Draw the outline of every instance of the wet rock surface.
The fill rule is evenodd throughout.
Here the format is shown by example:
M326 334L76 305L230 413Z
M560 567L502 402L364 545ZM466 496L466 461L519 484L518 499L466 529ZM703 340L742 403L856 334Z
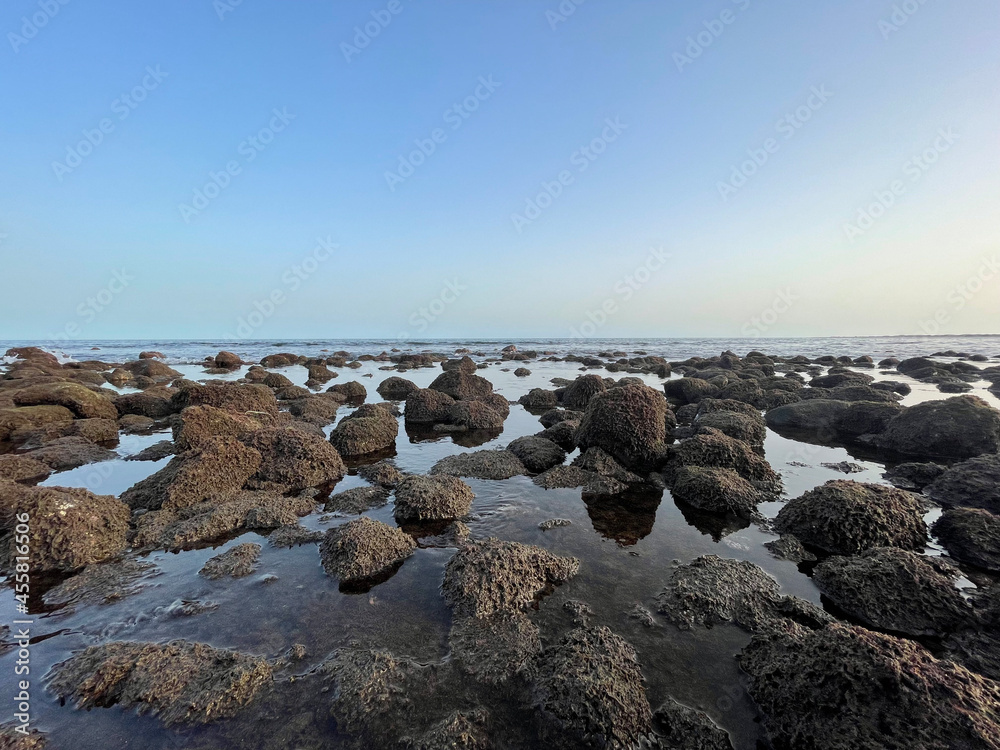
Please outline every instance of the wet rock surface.
M945 470L926 486L925 493L938 503L946 507L962 507L983 508L995 514L1000 514L1000 455L984 455L955 465Z
M329 530L320 545L320 554L323 566L328 574L339 579L343 584L354 584L377 578L391 571L411 554L416 546L413 539L398 529L367 517L363 517Z
M1000 733L1000 686L948 661L939 661L917 643L847 625L836 624L802 635L779 634L756 639L744 651L739 662L750 677L749 692L764 713L764 727L777 750L796 750L807 747L819 750L906 750L913 748L993 748Z
M661 736L660 747L678 750L731 750L732 746L728 733L721 729L704 713L683 705L672 699L668 699L653 714L654 726Z
M209 559L198 573L207 579L235 578L245 577L255 571L262 547L258 544L246 543L235 546L226 552Z
M398 483L395 490L395 515L397 520L405 522L452 520L463 517L469 512L474 495L470 487L459 479L451 475L440 475L433 476L407 476Z
M1000 574L1000 518L985 510L973 508L956 508L945 511L932 527L932 532L952 557L961 562L976 566Z
M527 469L515 452L508 450L483 450L449 456L436 463L431 469L431 474L492 480L503 480L526 473Z

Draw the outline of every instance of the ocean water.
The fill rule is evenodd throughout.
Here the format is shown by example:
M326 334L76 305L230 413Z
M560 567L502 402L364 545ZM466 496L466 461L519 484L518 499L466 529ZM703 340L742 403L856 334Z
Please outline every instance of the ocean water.
M1000 358L1000 334L992 335L770 338L549 338L500 340L494 339L374 339L186 340L142 340L0 341L1 352L12 346L38 346L77 360L94 359L119 362L137 358L140 351L149 350L163 352L167 362L175 364L200 362L222 350L234 351L247 361L257 361L268 354L284 351L310 356L319 356L336 351L346 351L356 356L394 351L411 352L429 351L447 353L463 347L488 356L497 355L506 345L515 344L519 349L551 352L557 356L569 354L596 355L602 352L644 352L673 360L713 356L728 350L741 355L753 350L781 356L871 356L877 360L888 357L905 358L949 351Z

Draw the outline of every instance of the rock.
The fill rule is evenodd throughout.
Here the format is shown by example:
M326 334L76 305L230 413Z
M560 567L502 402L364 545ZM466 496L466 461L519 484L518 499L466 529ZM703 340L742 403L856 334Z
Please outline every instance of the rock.
M344 524L328 530L320 546L321 561L328 575L338 578L342 584L348 585L377 579L385 574L390 573L410 555L417 546L412 538L400 530L365 516Z
M348 472L337 450L320 436L290 427L278 428L265 428L252 433L242 441L261 455L260 469L245 483L248 489L275 489L285 492L325 486L338 482Z
M61 367L58 358L53 354L44 350L39 347L13 347L6 350L5 355L7 357L17 358L21 360L51 367Z
M0 410L0 441L8 441L13 433L20 430L40 428L52 424L70 424L74 418L73 412L62 406L31 406Z
M518 402L529 410L537 411L551 409L558 404L558 398L555 391L541 388L534 388L519 398Z
M181 410L180 406L174 400L175 393L165 388L156 387L140 393L132 393L116 396L113 400L117 413L123 417L129 415L135 415L147 417L153 419L161 419Z
M290 387L294 385L290 379L279 373L272 373L267 374L261 382L263 385L275 390Z
M750 677L749 692L765 715L764 726L771 742L779 749L808 748L815 750L909 750L913 748L995 748L1000 729L1000 686L947 661L938 661L919 644L848 625L832 624L823 629L797 636L781 634L755 639L741 654L740 664Z
M982 509L966 508L947 509L931 528L933 534L952 557L961 562L979 567L1000 574L1000 517Z
M493 384L484 378L461 370L450 370L442 373L430 384L429 389L444 393L456 400L475 400L484 398L491 395L493 391Z
M943 562L904 550L888 547L867 550L856 557L830 557L815 568L813 579L817 586L837 607L871 627L914 636L931 635L940 636L957 629L970 620L971 610L952 582L959 572Z
M268 537L268 541L271 546L281 548L287 548L321 542L325 536L323 532L310 530L298 524L289 524L274 530Z
M186 641L173 641L166 644L131 642L113 642L88 648L54 667L49 689L63 699L74 699L78 709L117 705L123 708L136 707L159 718L167 726L179 724L197 725L232 717L271 685L272 669L262 658Z
M397 485L404 475L398 468L387 461L380 461L373 464L363 466L358 469L358 475L367 481L380 487L393 488Z
M118 423L118 428L121 433L128 434L151 434L157 425L155 421L151 418L139 415L132 415L128 414L119 418Z
M153 358L148 358L126 363L123 367L132 373L135 378L146 378L155 382L165 382L170 381L183 376L180 372Z
M157 549L178 550L215 540L242 530L268 530L298 523L299 518L315 511L316 503L308 493L290 498L274 492L243 491L214 495L211 501L181 508L149 512L137 517L131 543L135 549Z
M563 392L561 401L565 408L584 411L594 396L607 390L607 386L602 378L597 375L582 375L570 383Z
M159 461L170 456L175 455L175 444L169 440L163 440L146 447L146 448L139 452L125 457L124 460L129 461Z
M769 499L732 469L695 466L685 466L679 468L675 474L669 490L675 499L701 510L714 513L730 513L750 520L757 516L756 507L759 502Z
M753 451L751 447L745 443L734 439L712 428L700 428L697 434L675 446L670 447L668 459L664 473L668 480L668 484L679 469L685 466L698 466L730 469L760 488L775 488L780 486L780 478L767 461Z
M443 589L445 598L453 607L459 617L487 617L499 613L511 613L525 610L545 591L553 584L561 583L573 577L579 569L579 561L575 558L559 557L539 547L491 538L462 547L446 565Z
M661 747L673 750L733 750L728 733L720 728L703 712L684 706L672 698L668 698L653 714L653 724L663 738L660 742Z
M862 435L882 433L893 419L904 411L899 404L864 401L849 402L824 398L816 398L785 405L770 409L765 416L766 424L777 431L807 432L820 442L829 442L836 439L853 441Z
M385 399L394 401L399 400L406 400L410 394L420 390L419 386L409 380L399 377L393 376L385 379L378 387L377 392Z
M327 368L325 364L317 362L307 365L307 376L308 374L307 384L311 387L318 387L332 379L338 377L338 373L332 371Z
M209 579L218 579L226 577L237 578L244 577L254 572L261 552L261 545L253 543L245 543L236 546L224 553L214 556L208 560L200 570L199 575Z
M328 512L356 515L363 513L371 508L382 507L388 502L389 492L386 488L378 487L356 487L331 496L325 505L324 510Z
M954 465L946 470L926 487L926 492L933 500L946 507L969 507L985 509L995 514L1000 514L1000 456L994 454L981 456Z
M550 409L540 416L539 421L543 427L548 428L567 421L574 421L579 422L583 416L582 412L560 409Z
M602 448L628 469L644 473L661 467L666 455L666 429L665 422L667 407L665 400L653 389L646 386L626 386L609 389L592 397L577 432L576 440L581 449L592 447Z
M901 489L921 491L944 473L945 467L932 463L923 463L911 462L897 465L884 473L883 477L887 479L895 486Z
M88 565L80 572L45 592L43 599L46 605L60 607L83 604L109 604L130 597L145 588L141 581L157 574L159 570L151 563L127 558L119 561Z
M406 424L429 424L445 422L450 418L451 409L455 402L452 397L444 393L430 389L420 389L407 396L405 405L404 418Z
M456 617L449 638L453 655L459 662L462 669L486 684L495 684L503 682L515 675L524 672L541 649L539 630L522 612L504 612L485 617Z
M843 371L816 377L809 381L810 386L816 388L834 388L845 385L866 385L874 382L874 378L869 375L849 370Z
M52 470L48 465L29 456L8 454L1 454L0 459L0 482L7 480L13 482L36 483L41 481L48 477Z
M543 531L547 531L555 528L571 526L573 522L567 519L555 518L557 519L550 519L539 523L537 527Z
M486 402L477 400L458 401L449 409L448 424L461 426L471 430L501 430L506 417Z
M243 364L241 359L237 354L226 351L221 351L214 357L214 362L217 367L231 369L237 368Z
M219 436L233 437L242 440L267 425L274 422L265 415L243 414L210 406L192 406L184 409L174 422L172 430L173 438L179 452L197 448L204 444L208 439Z
M548 428L537 434L537 436L551 441L567 452L574 450L576 447L576 432L579 426L579 421L571 420L567 420L558 423Z
M718 410L699 415L694 423L699 426L713 428L733 438L744 442L753 447L763 447L767 431L765 421L758 412L752 416L742 413Z
M519 367L514 370L514 375L517 377L527 377L531 375L531 371L527 368Z
M32 459L44 464L54 471L63 471L92 463L106 461L118 458L118 454L113 451L100 446L82 437L65 437L48 442L42 447L25 454Z
M452 359L441 362L442 369L446 371L459 371L465 373L473 373L477 370L477 366L474 360L467 356L457 359Z
M920 504L915 496L895 488L844 480L832 480L788 502L780 511L774 522L775 529L781 533L792 533L805 544L832 554L853 555L876 547L895 546L904 549L921 549L926 542L926 529Z
M627 485L611 477L606 477L591 471L586 470L576 466L556 466L535 477L533 483L546 489L571 488L583 487L583 494L604 495L614 495L627 490Z
M24 428L15 430L10 436L11 442L20 444L21 450L30 450L64 437L80 437L92 442L111 444L118 442L118 428L116 420L102 419L77 419L70 422L60 422L34 428Z
M404 746L413 750L451 750L456 747L465 750L492 750L494 745L487 727L489 722L489 714L484 708L470 711L454 712L416 738L405 737L403 741Z
M192 406L211 406L215 408L251 416L266 415L276 415L278 411L277 402L272 391L264 385L254 384L222 383L224 384L205 385L189 384L179 390L171 399L176 411Z
M77 418L95 418L117 420L118 412L109 395L104 395L73 382L55 382L29 386L15 392L13 396L14 403L18 406L37 406L42 405L67 407Z
M342 456L353 458L386 451L394 447L398 431L398 421L387 409L375 404L365 404L340 421L330 436L330 442Z
M699 402L703 399L715 396L719 392L719 387L703 379L694 377L683 377L683 378L668 380L664 385L664 390L667 398L677 405L682 405Z
M779 539L769 542L764 545L773 555L779 559L783 559L797 564L803 562L813 562L817 560L816 556L806 550L798 538L791 534L781 534Z
M433 475L448 475L456 477L466 477L490 480L502 480L527 473L526 468L516 454L509 450L488 449L447 456L436 463L429 472Z
M166 466L122 493L121 498L129 507L156 510L161 508L176 509L194 505L205 501L220 493L239 490L261 468L262 458L259 452L230 437L214 437L206 440L201 447L174 457Z
M571 466L606 477L626 485L643 483L643 478L637 474L625 468L612 456L601 448L591 447L583 451L572 462Z
M637 655L631 645L604 626L593 628L578 628L567 634L559 643L544 650L539 658L532 693L532 701L544 719L543 737L546 747L559 748L601 747L623 750L635 747L652 732L652 713L644 690L644 680Z
M904 455L966 459L983 454L996 454L1000 449L1000 413L978 397L966 395L921 403L906 409L890 422L878 442L881 447Z
M13 567L14 557L20 554L14 528L23 521L18 514L28 514L29 563L32 571L73 571L84 566L114 557L125 549L130 514L127 507L111 495L96 495L84 489L57 487L29 487L5 482L0 490L0 521L7 536L0 540L3 566L9 570Z
M425 682L427 678L416 664L408 660L395 657L388 652L350 648L339 650L319 667L319 674L333 678L335 685L330 691L331 700L329 712L336 722L338 729L357 736L363 747L388 747L396 744L387 737L399 725L413 726L412 705L410 697L416 690L418 680Z
M833 619L817 607L797 598L781 596L778 583L760 568L749 561L725 559L712 555L705 555L675 569L663 591L657 597L658 611L681 629L689 629L695 625L708 627L731 622L753 633L796 632L822 626Z
M276 368L285 367L300 363L304 358L292 353L277 353L263 357L260 361L260 365L266 368Z
M821 466L841 473L850 474L865 472L865 467L854 462L842 461L835 463L822 463Z
M435 476L410 475L403 478L397 485L395 491L395 518L399 523L458 519L468 514L474 495L470 487L459 479L453 476L440 474Z
M519 459L527 471L535 473L542 472L554 466L560 465L566 460L566 452L558 445L552 441L542 437L534 436L523 436L511 442L507 449Z

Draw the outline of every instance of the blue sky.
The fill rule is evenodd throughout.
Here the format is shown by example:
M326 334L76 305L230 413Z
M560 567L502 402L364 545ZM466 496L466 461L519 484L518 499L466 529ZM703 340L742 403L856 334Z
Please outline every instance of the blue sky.
M4 279L0 305L0 339L187 337L546 336L757 336L996 332L1000 314L1000 98L1000 11L994 1L716 0L712 2L508 1L281 2L218 0L122 4L96 0L9 0L0 17L0 252Z

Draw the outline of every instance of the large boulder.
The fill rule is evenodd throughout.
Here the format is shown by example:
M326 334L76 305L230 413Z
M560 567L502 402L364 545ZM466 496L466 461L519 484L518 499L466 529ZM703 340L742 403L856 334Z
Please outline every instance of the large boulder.
M493 393L493 386L491 382L477 375L458 369L442 372L430 385L429 389L444 393L456 400L473 400L485 398Z
M343 584L352 584L375 579L391 571L411 554L416 547L414 540L402 531L366 516L328 530L320 546L320 554L323 566L328 574L339 579Z
M747 480L762 489L772 489L780 486L780 478L767 461L754 451L748 444L730 437L715 429L706 427L699 428L696 435L670 448L664 474L671 483L679 468L687 466L695 466L731 469Z
M596 395L590 400L577 432L576 440L580 448L599 447L614 457L627 468L645 473L660 467L666 457L666 400L655 390L645 385L630 385L610 389Z
M7 535L0 540L1 558L5 568L12 570L15 556L27 556L32 571L70 571L114 557L125 550L130 514L128 507L111 495L96 495L82 488L46 487L29 487L5 482L0 488L0 521ZM27 535L27 545L22 545L22 537Z
M181 408L174 400L175 391L162 387L154 387L144 391L119 395L114 398L113 402L119 415L137 415L154 419L161 419L181 410Z
M1000 514L1000 455L990 454L974 458L954 465L943 472L926 487L926 493L936 502L946 507L970 507L986 509L995 514Z
M749 414L725 410L713 410L707 413L699 414L695 421L696 426L713 428L737 440L742 441L755 448L762 448L766 437L767 431L765 422L759 413Z
M695 377L685 377L668 380L664 385L665 396L673 403L681 405L697 403L706 398L714 397L719 391L719 387L701 378Z
M594 396L607 390L607 386L600 376L592 374L577 377L563 390L561 402L565 408L584 411Z
M172 400L175 411L179 411L190 406L204 405L243 414L259 412L273 415L277 413L278 407L273 391L265 386L256 384L225 383L210 385L187 384L173 395Z
M49 425L70 425L74 419L74 413L64 406L48 406L34 406L4 409L0 409L0 442L8 441L14 433L22 430L43 428Z
M232 717L272 684L272 668L264 658L214 648L206 644L183 641L174 641L165 644L132 642L113 642L88 648L53 668L49 689L61 698L73 700L78 708L86 709L116 705L125 708L136 707L157 717L167 726L178 724L199 725Z
M376 404L365 404L340 421L330 435L330 442L342 456L351 458L379 453L393 448L398 434L398 423L396 417L383 406Z
M570 632L558 643L544 650L538 660L531 699L542 715L544 746L555 748L636 748L652 732L652 713L645 692L643 674L633 646L604 626L593 628L579 628Z
M246 414L204 405L186 407L173 423L172 436L177 449L181 452L199 447L211 438L221 436L243 439L275 421L266 414Z
M24 455L0 454L0 481L22 482L29 483L43 481L53 470L46 464Z
M118 412L111 400L111 394L99 393L79 384L70 382L55 382L29 386L16 392L13 397L14 403L19 406L37 406L42 405L67 407L78 418L97 418L114 420L118 419Z
M321 436L290 427L280 428L266 428L253 432L244 438L243 442L261 454L260 468L247 483L247 487L259 489L275 489L285 492L325 486L338 482L348 472L337 450Z
M258 451L230 437L213 437L205 441L201 447L176 456L162 469L132 486L121 495L121 500L131 507L150 510L183 508L204 502L221 493L239 490L261 468L262 458Z
M446 422L450 418L451 409L455 402L452 397L442 392L431 389L419 389L410 393L406 398L404 416L406 424L422 425Z
M469 486L456 477L444 474L440 474L433 476L412 475L403 477L395 487L395 517L399 523L411 522L452 520L463 517L468 514L475 496Z
M558 398L555 391L541 388L535 388L530 390L527 394L522 395L518 400L519 403L529 410L537 411L551 409L557 406L558 402Z
M848 625L832 624L823 629L796 635L779 634L754 640L742 653L740 662L750 679L749 692L764 714L764 726L775 750L886 750L996 748L1000 730L1000 686L949 661L937 660L919 644Z
M443 588L445 597L460 617L486 617L499 613L511 613L525 610L531 606L537 596L553 585L571 579L579 570L579 561L575 558L559 557L539 547L491 538L461 547L446 566Z
M927 532L920 503L914 495L896 488L845 480L832 480L788 502L778 514L774 522L775 529L780 532L793 534L805 544L832 554L852 555L877 547L893 546L905 549L920 549L925 545Z
M961 562L979 567L1000 574L1000 517L983 509L969 508L947 509L931 528L932 532L952 557Z
M813 579L820 591L841 610L865 624L878 629L914 636L942 636L959 628L971 620L971 609L954 585L957 570L941 561L896 548L884 547L866 550L856 557L832 556L815 567Z
M908 456L966 459L983 454L995 454L1000 452L1000 412L976 396L964 395L941 400L924 402L906 409L889 422L878 443L883 448Z
M396 376L392 376L384 380L376 389L379 395L385 399L394 401L399 400L405 400L412 393L420 389L416 384L409 380Z
M732 469L696 466L683 466L676 471L670 489L672 495L676 500L701 510L713 513L731 513L740 517L750 519L756 517L756 507L758 503L770 499Z

